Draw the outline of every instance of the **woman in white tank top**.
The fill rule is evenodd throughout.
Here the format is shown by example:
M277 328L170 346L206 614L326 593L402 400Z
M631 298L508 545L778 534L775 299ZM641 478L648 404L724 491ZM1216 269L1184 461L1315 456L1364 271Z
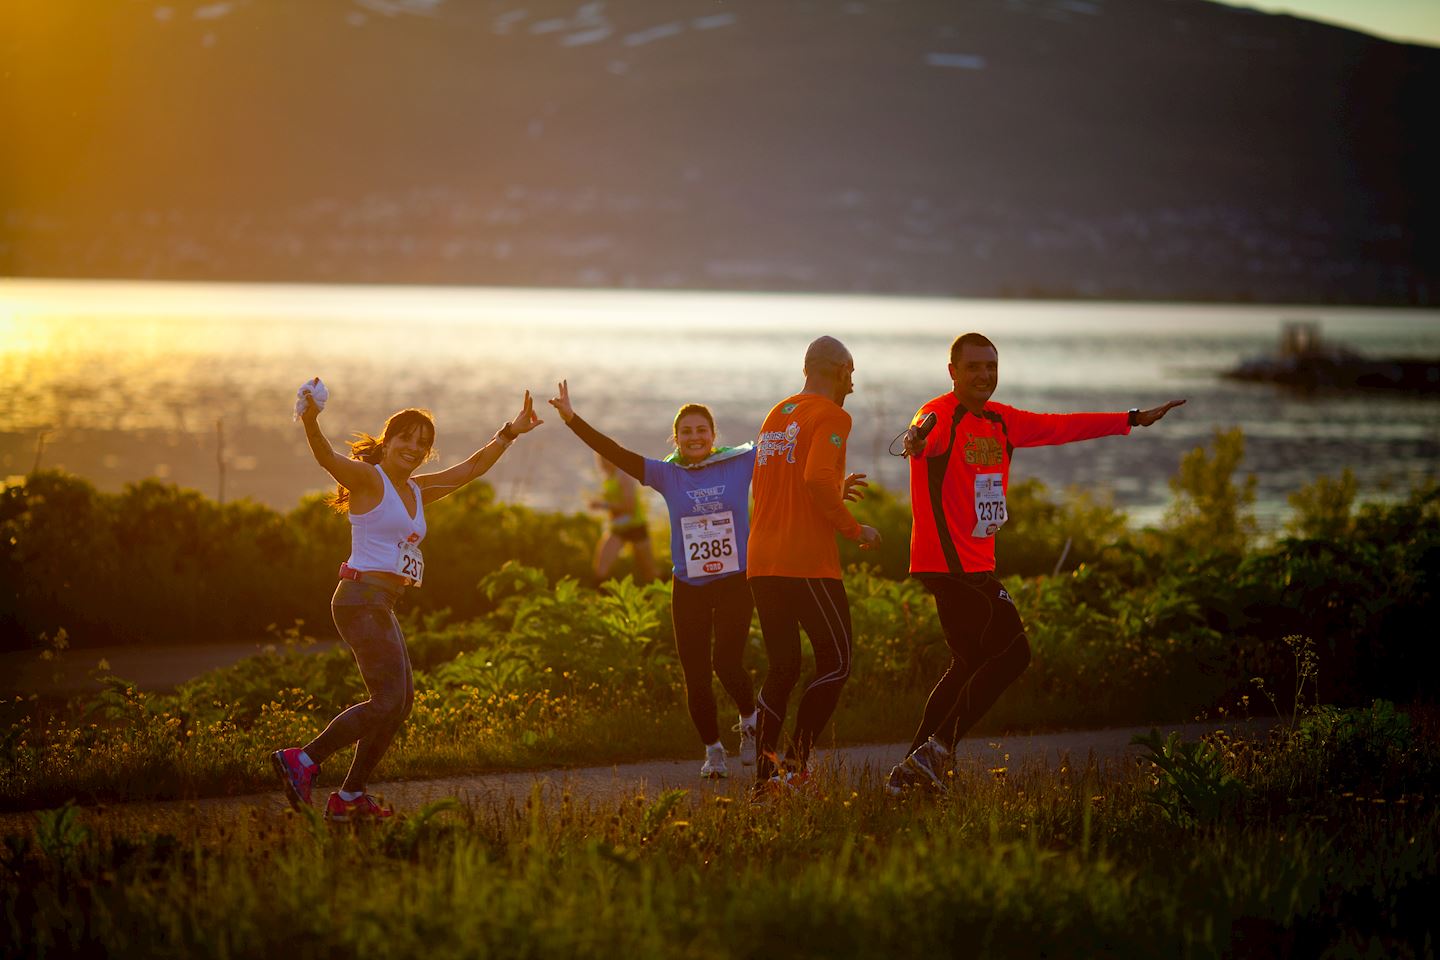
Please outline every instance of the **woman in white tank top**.
M318 425L319 406L308 392L302 418L311 452L339 486L330 503L349 516L352 533L351 554L340 568L340 580L331 603L338 632L352 650L370 698L341 712L311 744L274 751L270 758L288 798L297 809L308 806L320 763L345 746L356 743L354 758L340 790L329 795L325 818L338 821L387 817L393 814L365 792L366 782L408 715L413 699L413 678L404 639L393 611L395 603L406 587L420 587L424 578L424 560L420 545L426 532L424 507L483 475L517 437L541 424L527 390L520 415L503 425L492 440L461 463L442 471L415 476L415 470L431 458L435 429L428 411L407 408L389 417L379 438L363 435L350 445L349 458L336 454Z

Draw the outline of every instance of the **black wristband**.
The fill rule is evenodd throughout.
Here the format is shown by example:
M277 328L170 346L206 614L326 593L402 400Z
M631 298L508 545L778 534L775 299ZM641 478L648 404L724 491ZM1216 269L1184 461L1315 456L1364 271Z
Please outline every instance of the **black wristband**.
M1128 411L1128 423L1130 427L1135 427L1139 425L1139 408L1133 408Z

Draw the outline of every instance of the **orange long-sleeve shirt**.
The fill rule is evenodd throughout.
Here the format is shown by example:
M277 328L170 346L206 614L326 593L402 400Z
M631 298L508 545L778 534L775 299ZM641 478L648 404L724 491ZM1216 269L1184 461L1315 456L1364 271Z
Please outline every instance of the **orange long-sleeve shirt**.
M769 412L761 427L752 482L753 505L747 553L749 575L839 579L841 573L836 533L858 540L861 526L844 505L845 450L852 422L850 415L830 399L810 394L798 394L782 401Z

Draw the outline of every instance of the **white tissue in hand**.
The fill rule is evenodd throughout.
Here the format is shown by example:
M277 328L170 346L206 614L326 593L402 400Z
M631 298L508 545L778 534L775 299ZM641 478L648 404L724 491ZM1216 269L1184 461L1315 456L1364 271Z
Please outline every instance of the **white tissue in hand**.
M298 390L295 408L295 418L299 418L306 408L305 400L308 395L314 399L317 408L322 411L328 399L328 390L321 380L317 377L302 384Z

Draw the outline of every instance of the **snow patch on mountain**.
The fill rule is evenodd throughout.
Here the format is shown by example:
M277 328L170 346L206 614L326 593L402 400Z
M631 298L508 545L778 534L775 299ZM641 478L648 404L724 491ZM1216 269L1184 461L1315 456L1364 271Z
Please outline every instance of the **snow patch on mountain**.
M734 13L721 13L696 18L692 20L692 27L697 30L708 30L735 24L738 19Z
M492 22L491 28L494 33L501 34L509 34L512 26L529 16L528 11L521 9L504 13L496 17Z
M638 47L679 35L687 29L686 21L672 21L619 34L620 29L606 13L606 2L591 2L581 5L572 16L550 16L532 20L529 9L519 8L499 13L490 20L490 32L499 35L513 35L522 32L532 36L555 36L562 47L579 47L602 43L618 36L625 47ZM733 25L738 22L738 16L731 11L694 17L688 23L689 30L702 31L712 30ZM624 73L628 66L621 61L613 61L605 68L612 73ZM390 0L368 0L368 2L390 2Z
M639 46L680 34L684 29L684 24L676 22L672 22L653 27L627 35L624 39L625 46Z
M352 0L359 6L371 12L390 17L404 14L427 16L434 16L445 0Z
M942 53L931 53L926 55L926 61L927 65L936 67L975 70L982 70L986 68L988 62L984 56L968 54Z
M1043 18L1068 23L1071 15L1098 16L1104 12L1102 4L1093 0L1005 0L1004 6L1008 12L1028 15L1037 15Z
M587 45L603 41L613 34L613 29L607 25L593 29L567 35L560 41L564 47Z

